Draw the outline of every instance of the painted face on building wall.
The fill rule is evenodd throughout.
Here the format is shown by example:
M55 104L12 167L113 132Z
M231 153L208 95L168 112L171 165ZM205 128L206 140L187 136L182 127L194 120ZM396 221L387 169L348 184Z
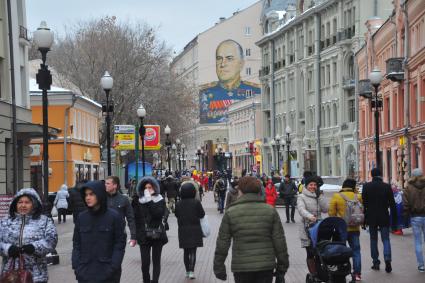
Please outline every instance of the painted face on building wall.
M244 64L242 47L236 42L232 40L226 40L218 45L216 52L216 72L219 80L225 88L231 89L238 86L240 81L240 73L242 69Z

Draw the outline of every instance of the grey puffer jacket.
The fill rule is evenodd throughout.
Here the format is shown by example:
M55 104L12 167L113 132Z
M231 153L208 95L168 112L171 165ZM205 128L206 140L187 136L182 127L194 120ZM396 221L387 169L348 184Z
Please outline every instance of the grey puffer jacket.
M310 245L310 241L306 232L304 228L312 222L308 219L314 215L318 220L322 219L322 213L326 213L328 210L328 205L322 193L317 199L316 193L310 191L305 188L303 188L302 194L298 197L297 204L297 208L299 213L302 218L302 221L299 227L299 233L302 247L307 247Z
M57 193L54 201L54 205L55 205L57 209L68 209L68 196L69 198L68 187L64 184L63 184L60 189Z
M5 272L9 270L10 264L13 259L8 257L8 251L11 245L15 245L19 247L28 244L32 244L36 250L33 255L23 254L24 260L24 268L32 273L34 282L48 282L48 276L46 254L53 252L56 246L58 238L56 228L52 219L44 215L41 215L42 207L40 198L34 189L28 188L19 191L11 203L8 217L1 219L0 224L0 254L3 258L3 263L1 273ZM17 203L19 198L24 195L30 197L33 203L33 210L31 214L25 215L17 214ZM18 266L19 259L15 257L15 266ZM21 229L23 232L21 236Z

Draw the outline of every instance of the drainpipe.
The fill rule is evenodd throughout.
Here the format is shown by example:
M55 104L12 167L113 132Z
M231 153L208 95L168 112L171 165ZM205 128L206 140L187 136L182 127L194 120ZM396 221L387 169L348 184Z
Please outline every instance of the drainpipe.
M404 112L405 114L404 119L405 125L404 134L407 140L407 163L408 169L407 173L409 177L411 174L411 141L409 137L409 133L408 133L410 125L410 109L409 104L410 100L409 77L408 67L409 51L409 24L407 6L407 0L404 0L401 4L401 8L404 14L404 60L403 64L404 70Z
M271 56L270 55L271 60L270 65L270 73L271 75L270 80L271 110L271 130L272 136L271 134L271 139L275 137L276 135L276 125L275 120L276 112L275 97L274 80L275 76L274 75L274 61L275 63L274 49L275 47L274 40L271 40L270 52ZM275 152L274 151L272 146L271 145L272 159L272 164L276 164L275 160L276 160ZM275 168L276 171L279 168Z
M314 64L316 71L315 77L316 87L315 91L316 99L316 140L316 155L317 161L316 159L317 169L317 175L321 175L321 144L320 139L321 117L321 86L320 63L320 51L321 53L320 46L321 26L320 15L315 13L315 20L316 26L315 33L316 31L315 40L315 55Z
M70 106L65 109L65 113L64 132L64 184L67 185L68 170L67 166L68 161L67 146L68 128L69 114L71 108L74 107L75 103L77 99L75 94L73 92L72 94L72 102Z

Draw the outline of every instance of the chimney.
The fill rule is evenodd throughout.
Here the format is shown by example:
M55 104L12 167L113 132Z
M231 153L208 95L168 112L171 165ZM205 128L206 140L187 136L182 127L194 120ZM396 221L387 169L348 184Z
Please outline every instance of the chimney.
M222 22L227 19L225 17L221 17L220 16L219 21Z

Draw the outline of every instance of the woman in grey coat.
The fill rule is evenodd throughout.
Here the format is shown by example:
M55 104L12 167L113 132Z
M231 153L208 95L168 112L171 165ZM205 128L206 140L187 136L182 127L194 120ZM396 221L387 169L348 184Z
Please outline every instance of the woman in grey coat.
M54 205L55 205L58 211L58 222L60 225L62 217L64 224L66 221L66 215L68 207L68 200L67 200L69 196L68 187L64 184L63 184L60 189L57 193L54 201Z
M300 232L301 247L306 248L307 254L307 264L310 266L309 270L313 270L311 268L315 268L313 256L314 256L306 230L306 227L322 219L322 213L326 213L328 210L328 204L323 196L320 192L318 185L318 181L317 176L313 176L306 179L305 184L301 194L298 198L297 203L297 208L300 215L302 219L299 232Z
M24 268L32 273L34 283L43 283L48 281L47 263L46 256L49 253L54 252L58 238L56 228L51 218L41 214L42 210L42 206L40 198L34 189L30 188L26 188L19 191L12 201L9 210L9 216L0 220L0 254L3 258L2 262L3 264L1 271L3 273L9 270L12 262L14 261L17 267L21 255L24 260Z

